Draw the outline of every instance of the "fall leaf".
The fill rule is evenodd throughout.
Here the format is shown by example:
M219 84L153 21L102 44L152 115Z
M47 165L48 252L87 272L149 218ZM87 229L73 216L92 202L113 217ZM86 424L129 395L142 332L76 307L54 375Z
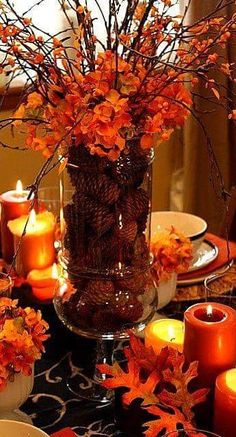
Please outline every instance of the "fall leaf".
M165 382L169 383L174 386L176 391L174 393L169 391L165 389L161 392L159 396L159 400L163 403L175 407L179 407L182 411L187 419L190 421L193 419L194 415L191 409L197 404L205 401L208 390L206 389L200 389L193 392L189 392L189 384L198 374L197 370L198 366L198 362L192 362L189 366L186 371L182 370L185 363L184 355L175 351L175 356L172 357L172 368L165 369L163 372L163 378Z
M147 424L148 428L145 435L148 437L156 437L158 432L172 430L176 430L176 425L180 423L190 429L194 415L192 408L199 403L205 401L208 390L203 388L195 391L189 391L189 383L198 376L197 368L199 363L193 362L186 366L184 355L172 348L163 348L160 354L156 355L151 347L146 347L141 340L137 338L130 332L130 345L124 351L127 361L126 371L122 369L116 361L112 366L106 365L99 365L97 369L111 377L102 384L107 388L114 388L123 387L127 389L122 398L125 405L130 405L133 400L138 399L142 399L141 406L151 413L158 416L158 419Z
M157 437L160 432L165 431L165 433L171 432L176 430L177 425L180 424L184 427L189 430L193 429L191 423L187 421L181 411L176 408L171 408L172 413L165 410L157 405L154 405L146 408L146 410L151 414L158 417L157 419L146 423L144 426L148 428L145 432L145 437Z
M134 356L137 363L140 367L146 371L150 372L163 370L164 368L168 366L169 351L168 348L163 348L159 355L156 355L152 347L146 347L143 342L130 332L130 348L125 348L124 352L127 359L130 360Z
M153 393L159 381L160 381L158 373L156 371L152 372L144 383L140 380L140 368L137 364L134 359L130 359L127 365L127 372L122 370L118 363L116 363L112 366L106 365L99 365L97 366L100 372L108 375L113 376L113 378L109 378L102 384L107 388L126 387L129 391L123 395L123 401L126 405L130 405L133 400L138 398L143 399L142 405L149 405L157 402L157 397Z

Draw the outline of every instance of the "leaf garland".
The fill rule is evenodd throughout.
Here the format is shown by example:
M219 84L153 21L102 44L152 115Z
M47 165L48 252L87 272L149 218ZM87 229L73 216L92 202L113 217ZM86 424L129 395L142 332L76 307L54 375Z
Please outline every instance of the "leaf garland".
M198 362L193 362L186 366L184 355L172 348L163 348L159 355L156 355L151 347L146 347L141 340L130 334L130 346L125 348L124 352L127 359L127 365L124 371L116 361L112 366L104 364L97 367L103 373L109 376L102 384L107 388L113 388L124 387L126 390L122 398L123 403L128 406L136 399L141 399L141 407L146 409L147 412L155 416L155 419L144 424L146 430L144 433L146 437L154 437L158 436L160 432L166 432L177 430L179 425L188 430L193 430L193 426L194 414L192 410L197 404L205 401L208 391L207 389L190 390L189 385L191 381L197 377L197 373Z

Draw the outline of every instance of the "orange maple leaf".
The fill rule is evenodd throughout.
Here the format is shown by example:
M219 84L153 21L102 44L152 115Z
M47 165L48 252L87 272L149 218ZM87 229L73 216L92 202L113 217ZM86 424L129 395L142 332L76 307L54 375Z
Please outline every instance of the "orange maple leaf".
M154 393L156 387L160 380L158 372L154 371L148 377L145 382L142 382L140 378L140 368L137 364L134 359L130 359L127 365L127 372L122 370L118 363L114 363L113 367L105 364L106 365L99 365L97 366L101 373L104 373L113 377L107 379L103 384L106 388L110 388L125 387L128 391L123 396L123 401L125 405L130 405L133 400L139 398L143 400L141 405L149 405L157 402L158 400Z
M166 408L162 407L161 408L157 404L146 408L146 410L151 414L158 417L157 419L146 423L144 426L148 428L145 432L145 437L155 437L159 435L159 433L164 431L166 433L177 430L177 425L181 424L183 428L186 427L186 429L191 430L193 429L191 423L188 421L186 419L179 409L175 408L168 409L168 412Z
M184 355L179 353L175 350L175 356L172 356L172 364L171 368L168 368L163 371L163 378L166 383L170 383L175 389L175 392L170 392L165 389L160 393L159 398L160 402L175 407L179 407L189 421L193 419L194 415L192 411L192 408L199 403L204 402L209 391L208 389L200 389L195 391L191 393L189 390L189 384L193 379L197 377L198 373L197 371L198 365L197 361L190 363L190 364L186 371L184 371L183 367L185 363Z

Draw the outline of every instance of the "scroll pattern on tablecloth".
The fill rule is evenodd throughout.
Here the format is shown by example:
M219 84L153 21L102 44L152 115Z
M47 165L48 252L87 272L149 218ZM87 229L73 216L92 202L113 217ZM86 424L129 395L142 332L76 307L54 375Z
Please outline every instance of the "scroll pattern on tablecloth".
M81 378L80 388L86 391L92 386L92 380L83 373L83 369L74 364L72 352L68 352L57 362L43 369L36 368L34 389L26 403L22 409L29 415L35 425L39 427L49 434L67 426L71 427L76 433L78 437L113 437L116 429L111 415L110 420L107 412L107 407L94 403L89 405L88 408L84 408L85 402L73 395L67 386L67 379L74 376ZM115 348L118 353L122 350L122 342ZM86 424L83 422L87 412ZM96 416L96 420L89 421L89 416L92 420ZM104 415L106 419L100 418Z

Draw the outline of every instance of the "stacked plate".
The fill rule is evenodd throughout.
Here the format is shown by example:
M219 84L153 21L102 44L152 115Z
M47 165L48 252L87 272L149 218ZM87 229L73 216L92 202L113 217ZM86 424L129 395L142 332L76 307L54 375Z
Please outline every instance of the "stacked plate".
M206 274L201 274L199 271L210 264L217 258L219 250L217 246L212 242L204 239L196 253L189 268L188 273L192 272L188 279L187 276L189 274L180 275L179 274L177 284L181 286L188 285L196 284L204 281L207 276L209 276L209 272ZM222 266L219 270L225 269ZM196 274L192 275L194 271Z

